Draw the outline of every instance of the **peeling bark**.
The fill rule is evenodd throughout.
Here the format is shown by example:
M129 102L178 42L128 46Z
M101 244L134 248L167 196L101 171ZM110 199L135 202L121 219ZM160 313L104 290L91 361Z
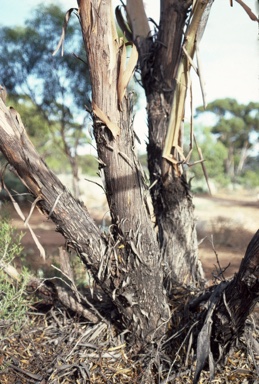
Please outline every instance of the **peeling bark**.
M212 287L212 291L208 300L207 299L208 292L198 300L195 300L197 305L203 300L206 309L201 312L200 321L200 331L197 338L197 360L196 371L194 377L194 384L198 383L200 374L206 363L209 363L211 380L213 379L216 363L223 362L235 342L244 332L246 320L249 315L259 301L259 229L249 244L245 255L242 261L238 272L231 281L222 281L218 286ZM195 307L193 302L190 307L192 311Z
M245 255L240 266L239 271L233 279L227 286L224 292L224 296L214 315L214 324L212 348L216 357L226 354L229 350L234 340L240 336L244 330L245 322L248 316L252 311L259 299L259 230L258 230L249 244ZM226 351L220 353L218 345L221 345Z
M203 286L203 273L197 257L197 243L192 198L185 176L177 174L171 164L162 156L175 87L175 77L180 56L184 26L191 1L167 0L161 2L161 21L157 40L141 37L136 40L140 56L140 66L148 103L149 134L148 155L152 198L157 222L158 234L154 228L145 203L145 196L148 191L134 149L134 135L131 118L132 107L130 98L126 95L122 98L123 92L117 92L124 47L118 38L112 15L111 1L101 2L97 0L78 0L80 21L91 74L92 90L92 111L94 130L101 172L104 178L105 190L112 220L109 234L105 234L100 231L84 206L71 195L38 155L28 137L19 114L13 108L7 108L0 97L0 148L11 166L37 201L37 207L56 224L56 229L66 238L67 246L75 249L97 282L107 294L119 314L118 320L129 333L138 350L143 350L160 341L167 332L167 326L171 316L167 298L172 299L174 283ZM237 276L230 283L226 282L214 289L208 300L209 309L198 315L203 335L209 335L211 350L216 358L220 355L219 345L225 347L223 354L242 331L246 317L258 300L258 256L259 232L257 232L248 249ZM201 370L206 357L199 366ZM204 353L211 352L207 347ZM204 350L200 348L201 357Z
M158 255L152 247L151 240L144 234L142 239L142 228L137 218L135 222L138 227L138 233L126 233L122 228L120 237L114 240L103 235L90 216L85 206L73 198L56 176L50 171L44 161L39 157L27 135L19 115L14 109L6 107L0 98L0 148L3 153L22 181L34 197L38 199L37 206L45 214L56 224L56 229L67 239L67 246L76 250L85 264L91 271L96 280L110 297L122 317L124 324L130 331L133 339L142 340L140 344L152 341L156 337L160 337L168 317L168 309L167 300L162 285L162 273L157 271Z
M168 319L168 309L167 300L164 294L162 285L163 277L162 271L157 269L160 264L160 251L149 215L146 209L144 197L145 193L144 179L134 149L134 135L131 118L132 107L130 98L124 97L120 105L118 98L118 84L122 57L122 46L118 38L112 14L111 2L102 3L96 2L78 1L84 42L91 71L92 94L94 130L101 170L103 171L106 194L112 220L112 233L115 239L121 247L118 253L123 258L125 265L116 271L117 278L115 278L114 295L121 297L128 312L123 314L128 327L135 322L137 334L150 339L152 332L158 327L157 337L163 330L162 323ZM117 128L114 134L107 124L107 119ZM99 113L94 112L97 105Z
M142 40L136 39L139 50L143 85L146 92L149 134L149 141L147 146L148 154L148 164L150 175L150 185L154 184L151 193L158 230L158 237L165 276L165 284L169 291L175 282L182 283L192 283L199 286L204 283L204 276L200 261L198 259L198 249L193 204L190 189L184 174L180 177L176 175L171 164L162 157L175 88L175 79L180 58L184 28L190 3L189 1L167 0L161 2L160 21L158 35L154 42L147 37L145 45Z

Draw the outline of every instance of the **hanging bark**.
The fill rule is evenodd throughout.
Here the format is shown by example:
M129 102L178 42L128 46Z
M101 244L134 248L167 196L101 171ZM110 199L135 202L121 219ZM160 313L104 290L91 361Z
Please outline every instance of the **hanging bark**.
M194 378L194 384L197 384L202 370L205 364L209 362L211 380L213 379L216 363L222 362L225 358L235 342L242 334L244 330L246 319L259 301L259 229L249 244L245 255L240 266L239 271L231 281L223 281L217 286L213 287L209 300L203 296L206 309L204 310L200 321L201 329L197 339L197 361L196 370ZM197 306L191 306L190 309L198 309Z
M161 2L160 19L158 34L154 41L150 36L138 37L135 41L139 49L141 70L143 86L146 91L149 134L149 141L147 146L148 154L148 164L150 175L151 193L158 230L159 243L162 255L165 275L165 282L168 289L175 281L179 283L192 282L200 286L204 279L202 268L198 258L197 238L195 225L194 210L190 189L184 174L180 175L174 171L172 164L162 157L174 95L176 83L175 81L182 52L182 45L183 33L191 1L166 0ZM202 2L204 8L207 2Z
M145 187L139 164L134 149L134 136L131 118L132 107L130 98L119 99L119 87L121 76L126 76L126 71L120 69L125 66L124 55L125 45L118 38L112 13L112 7L109 1L104 4L97 1L78 1L83 37L91 71L93 117L94 123L94 131L101 170L104 174L105 188L112 220L112 232L114 237L124 249L123 256L120 247L120 254L124 258L125 272L120 271L118 282L114 288L114 294L123 297L128 310L128 323L140 323L138 333L148 334L168 318L168 308L161 283L163 278L162 271L158 271L157 267L160 263L160 252L150 218L146 209L144 197ZM143 303L143 308L139 308L135 303Z
M8 108L0 97L0 148L11 166L37 201L37 207L56 223L56 229L64 235L68 246L75 249L97 282L107 294L113 304L118 322L130 335L138 350L157 345L168 331L168 323L171 319L168 301L173 299L173 288L175 282L202 285L204 276L197 257L197 244L192 199L185 176L174 166L163 155L170 113L174 97L176 73L181 56L182 37L191 1L167 0L161 2L161 21L157 40L135 33L140 59L140 67L148 104L149 133L148 156L152 196L157 223L158 234L154 228L145 203L145 196L148 191L134 149L134 135L131 118L132 107L130 98L126 95L126 87L136 60L136 53L131 43L132 51L130 58L126 60L126 45L118 39L112 15L111 1L101 2L97 0L78 0L79 14L84 42L90 68L92 87L92 114L99 161L112 220L109 234L102 233L90 216L86 208L71 195L38 155L28 137L19 114L12 108ZM220 353L219 344L227 351L228 347L243 329L245 319L258 299L258 244L259 232L248 249L237 276L230 283L226 282L206 293L207 308L197 314L200 332L198 337L196 382L211 351L216 359ZM199 299L189 308L199 309ZM209 2L197 0L196 4L203 6ZM145 20L142 7L140 19ZM205 335L210 345L203 343Z
M158 327L164 332L162 324L168 320L168 308L162 285L162 273L157 272L158 258L155 248L151 248L152 238L148 239L147 234L141 235L144 230L141 226L140 217L135 222L138 227L135 232L124 233L125 228L120 229L121 234L115 242L111 239L106 239L92 220L86 208L70 194L55 175L51 172L35 150L26 133L19 114L12 108L7 108L0 98L0 149L27 188L37 200L37 205L56 225L56 229L67 239L67 246L76 250L97 281L111 298L122 317L125 325L132 333L132 339L149 341L161 333L156 331ZM118 258L125 258L118 262ZM139 244L134 244L139 239Z

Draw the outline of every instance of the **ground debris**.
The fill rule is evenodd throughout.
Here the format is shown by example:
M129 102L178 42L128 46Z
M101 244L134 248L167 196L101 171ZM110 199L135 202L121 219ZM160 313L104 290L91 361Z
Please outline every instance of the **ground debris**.
M130 358L126 355L126 345L122 335L117 335L113 329L108 327L106 323L100 322L94 325L71 317L64 311L52 308L47 314L30 314L28 321L19 332L11 333L7 330L11 328L2 326L0 344L0 380L1 384L30 383L47 383L51 384L60 383L85 383L92 382L97 383L112 382L135 383L139 382L138 373L134 362L130 362Z
M106 383L146 383L144 379L146 372L151 372L154 378L153 383L168 384L166 383L187 384L192 384L196 365L196 350L191 347L193 334L195 330L195 322L192 316L198 316L187 311L188 304L187 297L191 292L179 288L173 292L174 300L171 301L172 315L174 319L169 337L161 342L159 348L153 351L136 354L133 348L127 345L125 332L121 333L114 327L103 321L93 324L82 319L74 316L61 307L50 307L46 313L34 312L28 314L27 320L19 331L14 331L10 323L0 322L0 384L65 384L74 383L78 384L91 383L101 384ZM255 314L249 317L243 336L233 348L223 365L216 367L215 376L212 383L222 383L245 384L256 383L259 378L259 354L258 342L259 336L259 325ZM199 378L199 384L210 383L210 373L206 365ZM186 317L190 317L189 328ZM187 324L187 328L182 326L180 324Z

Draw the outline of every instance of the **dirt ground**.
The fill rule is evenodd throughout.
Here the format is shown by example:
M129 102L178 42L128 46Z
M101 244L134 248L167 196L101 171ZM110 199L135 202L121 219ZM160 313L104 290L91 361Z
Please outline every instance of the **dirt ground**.
M247 192L230 192L211 196L194 196L195 213L197 220L197 225L199 245L199 255L203 265L207 279L211 279L218 265L216 255L222 268L228 267L225 273L225 277L230 277L237 271L241 260L244 255L247 246L251 238L259 227L258 223L259 203L257 200L257 196ZM18 267L22 263L30 268L39 276L50 276L55 274L55 270L51 266L52 263L58 264L58 248L65 243L63 238L59 233L55 232L55 227L51 221L47 219L36 209L30 219L30 224L46 251L47 256L45 261L41 258L33 240L30 234L24 227L23 223L12 207L8 207L14 226L25 233L22 242L24 249L24 255L21 260L17 260ZM104 198L95 200L93 196L89 197L90 205L89 212L95 216L99 225L105 225L105 219L107 216L107 208L104 202ZM29 206L21 206L26 217L29 212Z
M197 228L199 244L199 256L202 262L206 276L209 279L214 276L218 258L221 268L226 268L225 277L231 277L233 273L237 272L241 261L245 253L247 246L254 234L259 228L258 216L259 210L259 203L255 194L239 191L219 194L212 197L208 196L196 196L194 200L197 223Z

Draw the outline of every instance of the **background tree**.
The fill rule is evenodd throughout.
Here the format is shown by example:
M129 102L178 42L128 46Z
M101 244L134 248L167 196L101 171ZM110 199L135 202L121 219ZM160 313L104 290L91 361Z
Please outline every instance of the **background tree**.
M24 183L36 199L35 204L55 222L58 230L65 236L68 246L76 250L96 281L110 298L114 323L128 333L127 340L134 344L135 352L147 353L149 360L156 361L165 337L170 336L170 329L179 330L183 341L190 337L190 342L197 351L197 366L194 382L198 381L199 375L208 357L217 359L226 353L235 339L242 332L246 318L258 299L258 233L251 244L238 274L231 282L224 282L188 305L189 316L180 322L175 320L174 304L180 289L182 298L188 296L187 302L199 295L204 285L203 272L197 256L197 242L191 194L183 172L183 163L188 161L183 154L180 128L182 123L186 90L196 45L205 27L212 1L197 0L194 6L192 1L166 0L161 2L160 25L153 37L150 32L147 18L142 1L127 1L127 13L131 29L130 33L135 44L130 43L131 50L127 60L126 43L118 38L112 13L112 2L78 1L79 17L90 70L92 89L92 117L100 167L105 183L105 190L110 210L112 223L108 233L102 233L81 203L74 199L41 159L27 137L21 118L15 110L7 108L0 99L0 147ZM146 185L134 148L134 134L131 117L132 109L131 99L126 90L130 75L137 61L146 95L149 127L148 164L151 185ZM150 189L152 198L156 227L146 204L146 198ZM152 382L152 370L148 369L149 378L143 375L143 381ZM159 359L156 368L159 376L161 363ZM208 306L199 306L200 302L208 300ZM180 309L185 313L184 302ZM191 310L199 314L191 316ZM191 329L196 331L190 336Z
M198 114L203 113L213 113L216 119L216 123L212 129L212 132L218 139L228 150L228 155L225 161L225 171L232 181L235 181L237 176L241 174L244 169L245 164L249 154L249 150L253 149L258 143L258 135L259 129L258 122L259 116L258 112L259 108L259 103L251 102L247 105L239 104L236 100L227 98L228 99L218 99L208 104L205 111L202 106L197 109Z
M204 160L204 163L209 180L213 180L220 186L225 186L230 183L230 181L225 172L225 162L228 155L228 148L212 134L212 128L208 127L203 127L198 125L194 127L198 147L201 149L202 156ZM201 191L208 191L208 188L201 163L199 163L200 159L200 156L196 146L194 146L192 153L190 164L194 164L186 168L187 179L190 180L192 187L192 191ZM186 144L186 154L188 151L188 147ZM187 138L186 143L189 142Z
M88 69L82 44L81 33L77 17L71 18L71 23L67 30L66 43L66 51L64 55L55 57L52 56L60 37L60 27L63 23L64 13L57 5L41 5L33 11L33 15L25 23L25 27L17 27L13 28L1 27L0 32L1 43L0 50L0 76L1 82L8 90L10 100L16 108L19 104L19 110L24 113L25 122L26 126L31 127L29 133L34 141L41 149L41 153L52 166L54 163L53 158L59 158L59 162L63 163L64 171L64 156L68 159L72 171L73 181L73 192L75 196L79 197L78 182L78 149L87 142L86 130L89 119L87 115L83 113L84 107L90 95L90 87ZM40 119L43 124L38 124L35 119ZM81 57L81 61L74 56Z

